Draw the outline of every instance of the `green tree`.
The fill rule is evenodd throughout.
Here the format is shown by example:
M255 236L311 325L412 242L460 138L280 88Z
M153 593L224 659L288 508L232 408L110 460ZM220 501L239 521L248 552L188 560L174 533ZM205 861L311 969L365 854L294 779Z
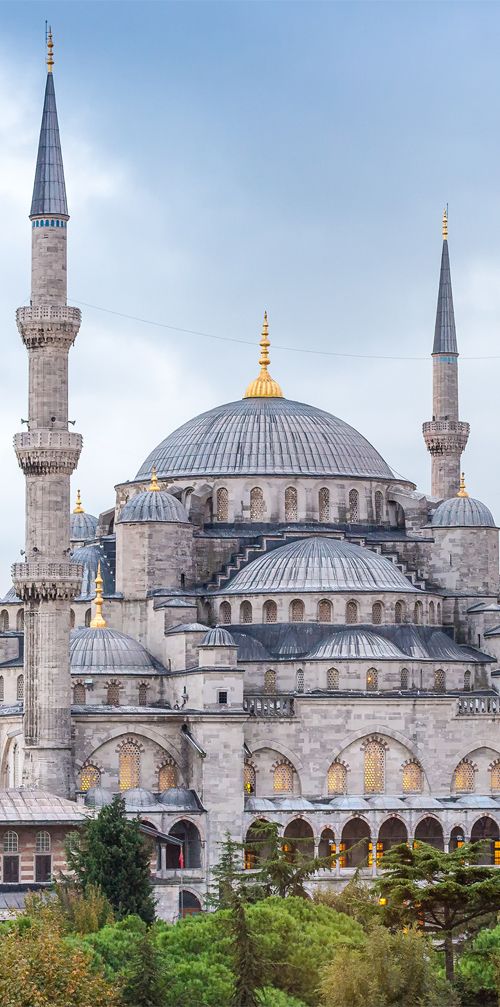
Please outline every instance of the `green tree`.
M442 936L447 979L452 980L454 975L454 935L464 936L471 925L486 914L497 911L500 905L500 873L493 868L477 864L482 844L467 844L449 854L423 843L418 843L413 849L404 843L394 847L384 855L381 865L382 875L376 884L380 895L387 900L383 915L387 922L397 926L418 924L426 933Z
M495 1007L499 1003L500 985L500 976L498 972L498 965L500 961L500 925L495 927L482 929L468 945L458 959L456 970L456 983L464 1007L479 1004L483 1007Z
M325 1007L402 1007L455 1007L457 1001L453 989L437 972L428 943L422 933L413 929L392 933L382 926L375 925L362 948L340 948L334 953L333 960L324 969L320 984L320 1003Z
M290 849L289 842L280 835L281 826L276 822L261 821L254 824L252 828L252 840L240 845L255 857L255 870L249 878L249 895L251 895L250 884L252 885L254 894L263 899L276 894L282 898L289 896L308 897L304 886L306 881L318 870L332 865L334 854L323 857L311 857L303 853L300 848L300 840L294 840L294 849Z
M259 948L258 943L250 927L243 900L238 894L234 893L231 907L230 926L232 934L232 947L233 969L235 976L235 986L231 1001L231 1007L258 1007L262 1002L259 992L265 983L266 965Z
M70 835L67 846L67 865L84 893L92 886L99 888L109 901L117 917L121 919L131 914L136 914L148 923L153 921L155 914L155 905L152 891L149 848L142 834L137 820L126 819L124 800L120 797L115 797L112 803L102 808L96 818L88 820L81 830Z
M209 896L207 902L213 908L228 908L232 906L234 893L240 891L244 882L244 873L242 869L243 845L232 838L230 834L226 831L225 840L221 845L221 853L218 863L212 870L213 883L212 892Z
M332 889L316 891L313 896L314 902L326 905L353 918L365 928L369 928L378 921L382 922L382 912L378 896L371 885L369 886L360 880L358 876L354 875L340 893Z
M165 975L158 951L148 931L140 937L133 954L122 994L124 1003L133 1007L164 1007L165 1001Z

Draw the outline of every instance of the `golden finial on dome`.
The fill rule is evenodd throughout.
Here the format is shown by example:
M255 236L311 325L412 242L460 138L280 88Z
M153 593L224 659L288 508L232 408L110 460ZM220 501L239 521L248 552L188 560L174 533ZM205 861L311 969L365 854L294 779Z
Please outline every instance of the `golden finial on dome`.
M53 39L51 27L49 25L47 32L46 38L47 50L47 57L46 61L47 63L48 73L52 73L52 68L54 64L53 51Z
M465 476L463 472L461 473L459 489L457 495L457 497L463 498L467 498L469 495L466 490L465 483Z
M442 224L442 233L443 241L446 241L448 238L448 220L447 207L445 207L443 211Z
M95 605L96 612L94 617L89 624L92 629L98 629L106 628L107 623L102 614L103 602L103 580L101 574L101 565L99 559L97 573L95 581L96 592Z
M151 481L148 487L148 491L153 492L159 491L160 487L158 482L157 475L156 467L152 465L151 476Z
M85 513L82 503L80 489L78 489L77 492L76 503L75 507L73 511L74 514L80 514Z
M249 384L243 398L258 397L283 397L283 393L280 386L271 376L268 371L268 367L270 363L269 350L270 343L268 333L268 322L267 311L265 311L260 342L261 351L259 361L261 369L259 376Z

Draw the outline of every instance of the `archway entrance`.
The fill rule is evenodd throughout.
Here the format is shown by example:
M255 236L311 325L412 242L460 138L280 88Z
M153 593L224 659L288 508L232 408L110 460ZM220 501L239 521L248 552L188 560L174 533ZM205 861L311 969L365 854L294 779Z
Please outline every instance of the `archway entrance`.
M377 852L381 855L385 852L389 851L393 847L403 843L407 843L408 839L408 833L405 824L399 819L395 817L385 821L381 826L378 837Z
M500 853L499 830L498 826L494 820L488 816L484 816L474 823L471 832L471 842L481 842L481 848L478 863L485 865L489 865L500 864Z
M444 851L444 839L442 827L438 821L431 817L425 817L418 825L416 829L414 838L415 842L422 842Z
M182 840L182 850L175 846L167 845L166 850L166 865L167 869L185 868L197 868L201 867L201 841L199 832L195 825L189 821L185 820L181 820L174 825L169 831L169 835L178 839Z
M182 918L199 913L202 911L200 900L192 893L183 889L180 889L179 894L179 916Z
M329 828L325 828L321 833L318 852L319 857L325 858L335 854L336 850L335 836L333 830ZM335 867L335 858L334 856L331 862L331 866Z
M449 848L450 852L452 852L461 846L462 846L465 841L465 835L464 830L461 826L457 826L452 829L450 835Z
M314 836L312 828L307 822L302 819L296 819L289 823L284 832L283 837L284 843L283 848L289 859L294 861L297 857L311 860L314 856Z
M354 868L366 866L368 862L368 858L370 838L370 831L367 823L363 819L357 818L349 820L343 828L341 846L342 855L340 863L341 867L347 867Z

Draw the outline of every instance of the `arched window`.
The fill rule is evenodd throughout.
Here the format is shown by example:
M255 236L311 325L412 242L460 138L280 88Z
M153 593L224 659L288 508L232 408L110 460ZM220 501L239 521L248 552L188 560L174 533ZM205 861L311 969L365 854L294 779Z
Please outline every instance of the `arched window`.
M467 669L464 674L464 690L466 691L470 691L471 689L471 671Z
M401 685L400 686L402 690L407 690L409 687L409 672L407 668L402 668L400 675L400 681Z
M381 524L384 518L384 500L383 495L381 491L375 491L375 524Z
M327 779L328 794L342 794L346 793L347 787L347 772L346 768L342 763L334 761L330 766L328 770Z
M492 791L500 791L500 760L498 760L490 767L490 785Z
M414 624L418 625L422 624L422 619L423 607L421 601L416 601L414 608Z
M319 600L318 609L318 618L319 622L324 623L330 623L332 620L332 605L330 601L326 599Z
M250 519L253 521L264 521L264 497L262 489L259 487L253 487L250 492Z
M254 767L250 762L245 762L244 767L244 793L250 796L255 793L256 785L256 772Z
M277 623L277 606L275 602L271 600L265 602L263 607L264 623Z
M334 690L339 688L339 671L335 668L329 668L327 671L327 690Z
M376 691L378 688L378 671L374 668L370 668L366 674L366 691Z
M269 669L265 671L264 682L264 690L267 694L271 694L276 692L276 673L273 669Z
M229 516L228 512L229 510L229 499L227 487L220 487L217 492L217 520L220 522L228 522Z
M177 786L177 773L175 765L171 763L166 763L165 765L161 766L158 772L158 790L162 792Z
M17 853L19 848L19 842L17 833L11 830L5 832L3 838L3 849L4 853Z
M16 620L16 628L18 632L24 632L24 608L18 609Z
M319 491L319 518L320 522L330 522L330 492L328 488L322 487Z
M347 603L346 608L345 618L346 624L354 624L358 622L358 607L356 602L351 600Z
M357 523L359 520L359 495L357 489L351 489L349 493L349 519L350 523Z
M446 691L446 677L444 669L437 669L434 673L434 690L440 692Z
M85 612L84 623L86 628L90 627L91 619L91 609L87 609Z
M101 778L100 770L94 765L88 764L83 766L80 775L80 791L86 791L94 787L98 787L100 784L100 776Z
M296 674L296 691L303 694L305 685L304 671L301 669L299 669Z
M469 760L465 759L459 763L454 772L453 781L453 790L461 792L472 792L475 788L475 770L473 765Z
M8 611L4 609L0 613L0 631L5 632L9 630L9 615Z
M3 675L1 676L0 677L0 703L4 703L4 679Z
M70 611L70 629L74 629L75 627L75 612L72 608Z
M140 772L141 756L139 747L134 741L126 741L121 747L119 753L119 789L122 791L139 787L140 785Z
M290 604L290 622L303 622L304 618L304 603L299 599L294 599Z
M219 623L222 625L227 625L231 624L231 607L228 601L223 601L219 607Z
M118 682L114 681L107 684L107 705L114 706L120 706L120 687Z
M74 684L73 695L73 701L75 705L86 705L86 691L85 686L82 682L78 682Z
M35 847L35 852L38 854L50 853L51 849L51 838L49 832L45 831L41 831L36 834Z
M378 625L383 622L383 606L381 602L375 602L372 607L372 623Z
M24 701L24 676L25 675L21 674L17 676L17 682L16 693L17 701Z
M411 761L403 766L402 781L402 788L404 793L417 793L422 791L423 787L423 772L421 767L417 761Z
M395 604L395 623L399 624L404 622L405 614L405 604L401 601L397 601Z
M273 790L276 792L285 792L289 793L293 792L293 768L289 763L283 762L277 765L274 769L273 778Z
M441 623L441 604L442 603L438 602L436 607L437 617L437 622L439 626Z
M366 744L364 751L364 789L366 793L382 793L385 788L385 750L383 745L379 742L372 740Z
M436 624L435 623L435 606L433 601L431 600L429 604L429 623L432 625Z
M293 522L297 520L297 491L295 487L287 487L285 490L285 520Z
M169 835L182 840L182 863L184 869L201 868L201 839L199 831L194 824L187 820L178 822L169 830ZM167 869L177 869L180 867L179 860L179 848L171 845L167 845L166 850L166 865Z
M138 687L138 706L148 706L148 683L141 682Z
M243 601L240 606L240 623L245 624L251 624L253 620L252 606L249 601Z

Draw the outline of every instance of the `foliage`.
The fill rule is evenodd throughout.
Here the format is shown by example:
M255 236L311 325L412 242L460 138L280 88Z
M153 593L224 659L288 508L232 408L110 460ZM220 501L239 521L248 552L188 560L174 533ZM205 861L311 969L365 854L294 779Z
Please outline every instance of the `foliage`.
M356 873L348 882L341 892L330 890L316 890L313 897L314 903L326 905L357 920L365 929L370 927L374 922L381 921L381 910L378 897L372 886L365 885Z
M498 972L498 965L500 957L500 925L490 929L483 929L477 934L474 940L465 950L458 960L456 976L457 984L464 1005L474 1004L489 1005L498 1003L498 992L500 992L500 976Z
M259 1007L305 1007L304 1002L299 1000L294 997L290 996L282 991L273 987L265 987L262 991L260 995Z
M214 881L214 889L207 901L208 905L213 908L230 908L233 902L233 894L242 888L245 876L242 869L243 844L235 841L227 831L225 839L221 845L221 854L218 863L212 870L212 874Z
M397 926L417 924L427 933L443 935L444 943L446 974L449 979L453 979L454 967L453 934L465 934L468 928L479 918L498 909L500 905L500 873L493 868L476 864L482 844L467 844L452 852L447 853L420 842L412 849L405 843L394 847L383 856L381 867L383 873L377 884L378 892L388 900L383 914L384 920Z
M80 831L70 834L67 846L67 859L69 871L73 873L84 894L91 887L98 887L105 895L119 920L131 914L139 915L146 923L152 922L155 915L155 906L151 887L149 849L140 830L139 821L131 821L126 818L124 800L116 796L112 803L102 808L96 818L88 820Z
M55 896L62 915L64 929L74 933L85 934L98 932L104 925L114 923L113 910L109 901L98 887L89 884L84 894L73 885L56 883L54 887Z
M314 857L306 856L296 848L291 855L287 842L280 834L281 826L276 822L261 821L253 823L252 832L255 839L240 846L256 855L256 868L251 875L246 875L252 887L247 894L256 898L266 898L276 894L282 898L289 896L308 897L304 885L307 880L319 870L332 865L332 854L325 857ZM301 841L295 839L294 844L298 845Z
M392 933L382 926L375 924L368 939L362 948L340 949L336 951L330 964L324 969L320 985L321 1003L324 1007L411 1007L455 1007L457 1001L451 986L437 974L428 944L422 933L414 929Z
M134 1007L164 1007L166 985L163 965L160 960L158 952L152 940L149 932L141 934L135 949L127 972L126 979L122 995L124 1004Z
M229 923L232 936L232 963L235 980L234 990L231 999L231 1007L257 1007L261 1000L258 992L264 984L266 976L267 964L259 951L257 940L251 929L243 900L238 894L234 893L233 896Z

